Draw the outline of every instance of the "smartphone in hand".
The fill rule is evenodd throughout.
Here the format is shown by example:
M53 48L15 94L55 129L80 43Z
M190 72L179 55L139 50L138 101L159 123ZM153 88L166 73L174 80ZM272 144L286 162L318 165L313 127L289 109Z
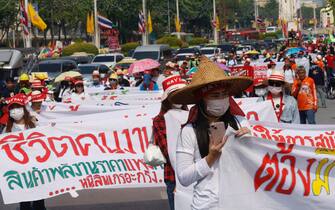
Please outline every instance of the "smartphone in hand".
M216 144L222 141L226 131L225 126L223 122L215 122L210 124L209 132L209 136L212 141Z

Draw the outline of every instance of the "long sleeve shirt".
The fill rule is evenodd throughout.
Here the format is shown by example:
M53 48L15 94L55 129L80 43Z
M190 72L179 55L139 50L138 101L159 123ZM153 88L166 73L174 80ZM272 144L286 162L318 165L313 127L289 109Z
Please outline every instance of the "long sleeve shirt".
M317 109L317 97L315 84L313 79L309 77L306 77L302 82L301 80L301 85L298 84L299 80L296 79L293 84L292 91L292 95L296 97L297 99L298 107L299 111Z

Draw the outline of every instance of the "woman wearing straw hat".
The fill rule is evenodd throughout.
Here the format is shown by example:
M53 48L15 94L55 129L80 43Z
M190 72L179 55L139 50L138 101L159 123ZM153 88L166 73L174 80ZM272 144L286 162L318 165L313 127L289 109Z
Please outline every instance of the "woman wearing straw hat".
M291 96L286 94L284 90L286 85L288 85L285 81L285 76L283 71L279 70L273 70L267 82L268 86L268 93L264 97L260 97L257 101L262 101L269 100L271 101L279 123L292 123L299 124L300 122L299 112L298 108L297 103L294 97Z
M195 73L191 82L189 85L173 93L170 99L172 103L179 104L196 104L190 111L188 122L182 129L180 137L177 144L177 173L180 183L185 186L195 183L194 188L193 199L191 207L196 210L203 209L216 209L218 205L219 194L218 190L219 180L219 165L217 160L220 156L222 148L228 138L224 137L218 139L209 135L209 128L212 123L220 123L227 128L229 126L237 130L236 135L241 136L251 132L248 128L241 126L243 113L242 111L230 96L237 94L244 90L252 84L252 80L246 77L229 77L215 64L206 58L202 57L200 63L198 72Z

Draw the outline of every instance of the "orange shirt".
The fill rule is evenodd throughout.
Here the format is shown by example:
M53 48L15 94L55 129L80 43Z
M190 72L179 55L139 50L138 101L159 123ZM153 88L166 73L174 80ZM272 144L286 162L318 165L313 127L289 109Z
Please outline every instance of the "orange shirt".
M319 60L315 62L317 66L318 66L322 69L324 69L324 65L323 61Z
M296 97L298 105L298 109L302 111L304 110L308 110L317 109L317 100L316 89L315 84L313 79L309 77L306 77L301 83L300 89L298 83L298 79L295 80L292 87L292 95Z

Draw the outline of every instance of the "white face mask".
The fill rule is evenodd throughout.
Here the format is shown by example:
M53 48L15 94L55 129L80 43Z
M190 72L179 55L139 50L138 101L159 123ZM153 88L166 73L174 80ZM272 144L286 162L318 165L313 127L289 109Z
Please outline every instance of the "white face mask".
M177 109L181 109L183 105L181 104L172 104L172 108Z
M255 90L255 94L258 96L264 96L266 94L267 90L264 88L256 88Z
M282 92L282 87L280 87L268 86L268 89L272 94L277 95Z
M227 98L219 99L212 99L206 100L206 109L209 114L213 116L217 117L221 116L226 113L226 112L229 108L229 97L225 97Z
M10 112L10 117L14 119L16 121L20 120L22 119L24 115L24 111L23 108L13 108L15 109L11 109Z

